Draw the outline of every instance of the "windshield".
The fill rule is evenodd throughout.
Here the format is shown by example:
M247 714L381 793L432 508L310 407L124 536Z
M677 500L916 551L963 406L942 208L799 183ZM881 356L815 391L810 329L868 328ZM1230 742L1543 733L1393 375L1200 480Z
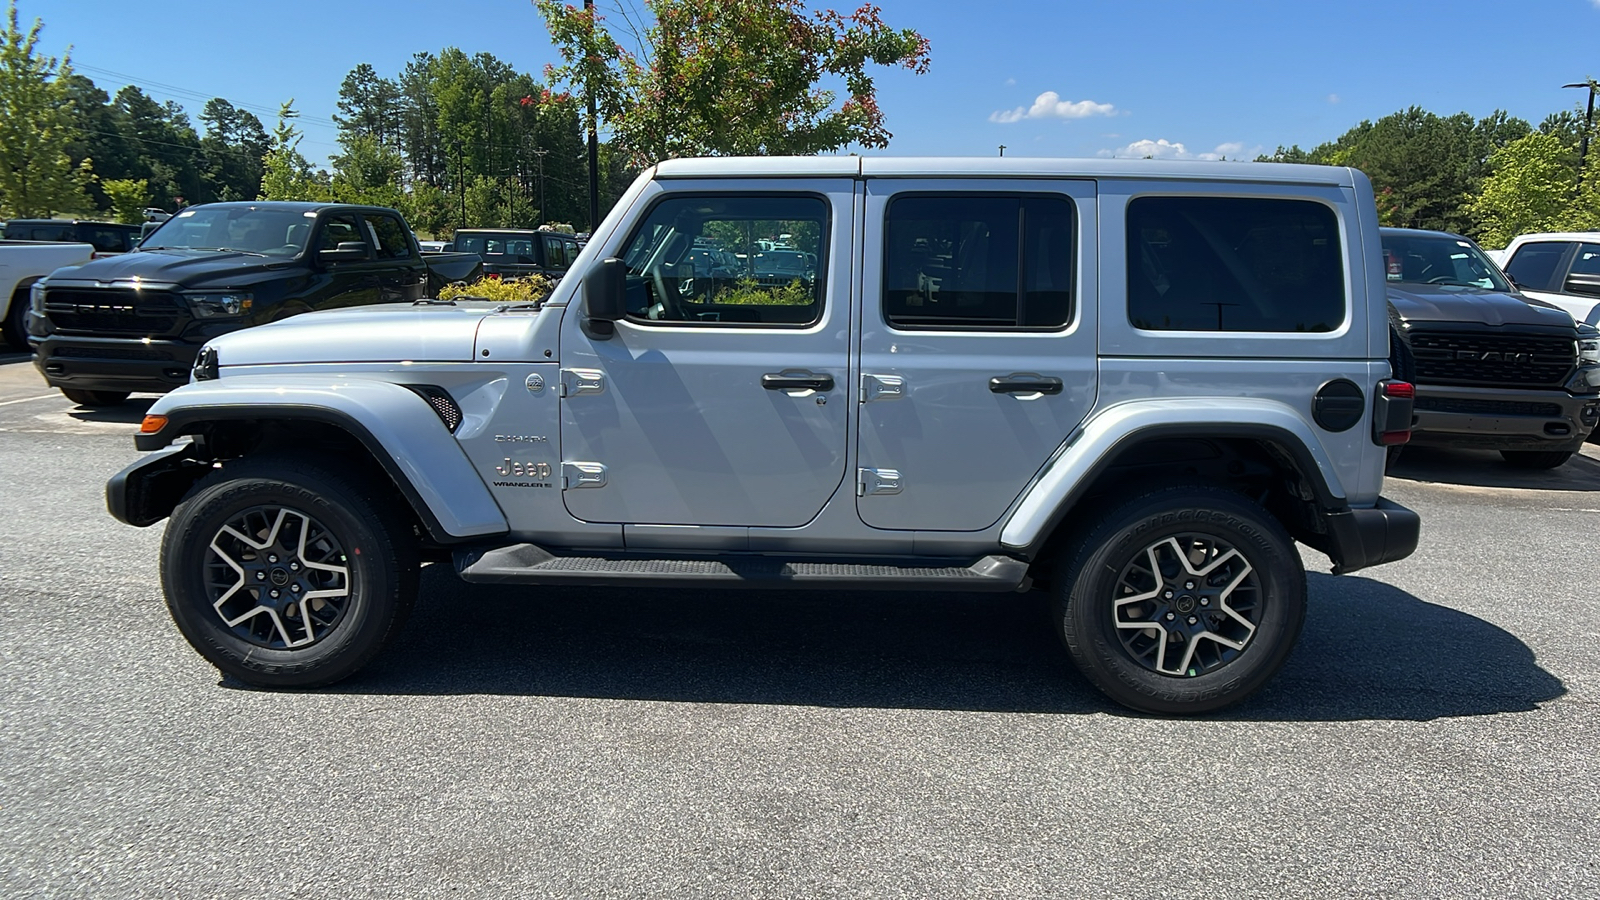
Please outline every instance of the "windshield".
M463 234L457 233L454 243L455 251L497 256L505 255L531 258L534 254L533 238L511 234Z
M1382 239L1386 278L1389 283L1425 284L1475 288L1505 292L1513 290L1499 270L1473 243L1464 239L1440 235L1405 235L1383 234Z
M315 218L299 210L261 206L203 206L184 210L162 224L142 242L140 249L238 250L265 255L290 257L299 255L305 248Z

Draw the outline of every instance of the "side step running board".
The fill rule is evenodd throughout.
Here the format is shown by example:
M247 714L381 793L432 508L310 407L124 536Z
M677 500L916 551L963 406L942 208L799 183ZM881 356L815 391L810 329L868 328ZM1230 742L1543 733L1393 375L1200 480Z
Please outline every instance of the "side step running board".
M954 559L940 564L929 561L907 561L900 564L867 564L809 561L757 556L738 556L715 559L665 559L587 556L559 557L533 544L517 544L486 551L460 551L454 556L458 574L467 582L589 586L622 585L645 587L703 587L708 586L813 589L832 588L867 590L933 590L975 592L1002 592L1027 590L1027 563L1004 556L987 556L969 564Z

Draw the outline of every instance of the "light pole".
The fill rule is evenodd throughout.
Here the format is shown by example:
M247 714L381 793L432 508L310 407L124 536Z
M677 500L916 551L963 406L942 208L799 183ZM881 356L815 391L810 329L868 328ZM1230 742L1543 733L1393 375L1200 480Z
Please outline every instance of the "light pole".
M1597 82L1592 79L1583 83L1564 84L1562 88L1586 88L1588 92L1588 98L1584 129L1580 143L1580 154L1578 178L1578 186L1581 190L1585 169L1587 152L1592 121Z
M464 190L465 191L464 156L460 141L455 141L454 145L458 158L458 191L460 203L461 228L467 228Z

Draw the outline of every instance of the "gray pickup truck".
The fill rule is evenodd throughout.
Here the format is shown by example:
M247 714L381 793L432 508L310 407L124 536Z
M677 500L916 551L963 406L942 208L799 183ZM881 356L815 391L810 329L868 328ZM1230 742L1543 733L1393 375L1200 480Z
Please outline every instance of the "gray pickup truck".
M1118 703L1164 715L1213 711L1252 694L1284 664L1304 622L1307 587L1296 540L1327 554L1338 573L1405 558L1418 545L1419 517L1382 497L1386 448L1409 438L1412 386L1391 379L1386 285L1371 184L1345 168L1136 161L868 159L676 159L647 170L613 209L554 293L541 303L382 306L317 313L211 340L195 362L194 381L155 402L136 441L148 454L108 483L111 514L135 526L168 519L160 563L167 603L183 635L220 670L256 685L307 687L353 674L393 638L417 594L421 562L449 565L467 582L523 585L1003 592L1044 591L1054 605L1054 628L1084 676ZM807 265L780 278L754 278L753 258L782 239ZM731 261L714 270L691 259L711 246Z

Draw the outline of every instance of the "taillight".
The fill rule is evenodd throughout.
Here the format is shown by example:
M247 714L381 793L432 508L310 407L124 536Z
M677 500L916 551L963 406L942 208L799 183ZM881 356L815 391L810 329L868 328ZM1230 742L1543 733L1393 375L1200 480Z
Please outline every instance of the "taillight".
M497 280L501 280L501 274L497 272L493 273L486 273L484 277L488 279Z
M1411 436L1415 390L1414 385L1408 382L1385 379L1379 383L1374 399L1373 436L1374 442L1381 446L1393 446L1407 443Z

